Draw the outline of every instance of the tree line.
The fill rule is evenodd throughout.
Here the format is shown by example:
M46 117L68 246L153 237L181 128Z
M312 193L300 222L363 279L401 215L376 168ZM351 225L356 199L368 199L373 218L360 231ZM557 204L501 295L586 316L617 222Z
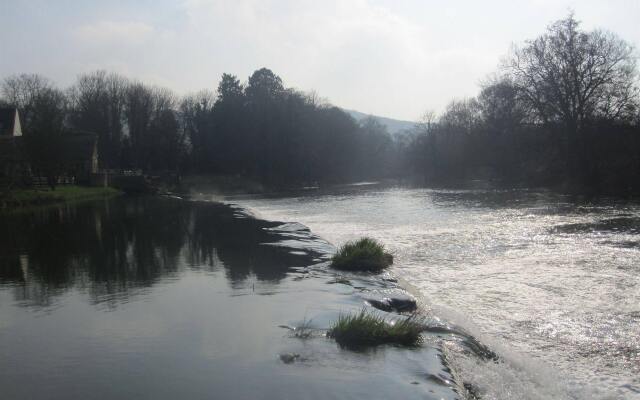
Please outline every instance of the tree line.
M281 78L269 69L258 69L243 83L235 75L223 74L216 88L180 97L168 90L102 71L80 75L72 87L62 90L39 75L18 75L4 79L0 87L2 101L19 108L35 165L49 170L56 165L55 152L59 137L74 129L98 134L101 168L140 169L149 172L170 171L179 173L241 175L274 185L340 182L368 179L412 177L428 183L447 184L481 178L505 185L549 186L568 185L600 191L640 191L640 100L635 48L607 30L584 31L572 14L551 24L542 35L512 48L493 75L484 82L477 97L452 101L440 115L430 112L410 131L393 136L373 117L359 122L344 111L321 100L317 95L285 87Z
M568 186L582 190L602 192L640 191L640 101L635 48L613 33L600 30L584 31L571 13L565 18L551 24L543 35L514 47L502 62L497 72L484 82L477 97L452 101L438 118L429 112L415 132L410 154L412 168L434 183L477 178L490 179L509 185Z
M396 154L393 140L384 126L371 119L359 123L344 111L321 100L313 93L304 93L284 86L282 79L267 68L256 70L244 84L235 75L223 74L216 91L206 90L180 97L168 89L129 80L122 75L100 71L80 75L71 87L61 90L43 76L25 74L8 77L2 83L1 90L3 102L20 110L28 149L36 166L49 172L60 162L57 150L62 136L74 132L89 132L97 134L101 168L109 169L140 169L149 173L160 172L241 175L275 185L323 182L338 182L392 175Z

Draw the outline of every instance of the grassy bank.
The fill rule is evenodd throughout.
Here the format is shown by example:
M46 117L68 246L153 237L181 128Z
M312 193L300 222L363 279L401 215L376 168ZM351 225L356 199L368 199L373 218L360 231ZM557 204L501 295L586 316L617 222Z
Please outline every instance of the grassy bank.
M0 194L0 209L7 210L41 206L74 201L95 199L112 196L119 194L118 190L112 188L104 187L63 186L59 186L54 190L48 189L22 189Z

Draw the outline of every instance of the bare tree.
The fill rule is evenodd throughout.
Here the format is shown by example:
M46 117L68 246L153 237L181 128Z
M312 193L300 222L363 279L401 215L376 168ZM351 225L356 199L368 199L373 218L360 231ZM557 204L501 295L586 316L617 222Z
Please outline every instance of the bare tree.
M151 164L155 170L173 171L178 172L180 160L186 150L186 136L179 126L178 112L176 111L178 103L178 97L170 90L165 88L155 87L152 90L154 107L152 115L150 137L153 142L148 145L152 151L151 158Z
M433 132L433 130L437 124L438 120L438 114L433 110L426 110L422 115L419 120L414 126L413 131L417 134L423 135L427 135Z
M0 85L0 92L5 102L10 105L19 109L23 125L24 132L29 132L31 125L35 103L37 98L54 88L52 82L40 75L34 74L21 74L10 76L4 79Z
M579 29L580 23L571 15L550 25L545 34L533 40L528 41L521 47L515 47L504 63L505 70L517 88L519 98L528 105L540 122L554 124L563 128L567 168L569 175L586 177L589 164L584 134L585 125L595 120L619 120L630 119L637 108L638 96L636 59L631 45L610 32L598 30L587 32Z
M33 112L31 123L31 129L28 135L25 135L28 157L31 165L38 174L46 176L49 186L54 190L59 176L63 172L65 151L64 146L65 122L67 111L67 99L62 91L50 88L41 90L32 100Z
M132 166L150 171L158 171L175 170L186 148L185 136L179 126L177 107L177 97L168 89L148 86L142 83L137 82L130 85L127 91L125 108L126 124L128 131L127 139L130 156L129 162Z
M579 29L579 23L572 14L566 18L558 21L549 26L545 34L531 41L527 41L523 47L515 47L503 65L518 89L521 96L537 113L540 119L546 122L563 122L568 130L579 131L585 121L598 118L616 119L632 115L636 106L638 91L635 81L637 71L633 48L631 45L610 32L598 30L586 32Z
M123 136L125 97L128 85L127 79L119 75L101 70L79 76L75 84L69 89L69 96L73 110L72 117L72 122L75 128L96 133L99 138L99 144L101 155L100 159L102 164L107 167L112 167L118 164Z
M179 114L181 125L182 134L190 146L192 157L191 164L197 166L204 166L207 162L207 156L213 144L213 109L216 102L216 96L214 92L207 90L203 90L197 93L185 96L181 101L179 107Z
M473 133L476 128L480 125L482 119L480 106L478 102L475 98L467 98L469 99L455 100L451 101L447 106L445 111L440 117L439 124L443 129L451 134L462 134L469 135Z
M494 76L489 79L482 85L482 89L478 97L478 102L482 115L483 121L489 131L495 134L504 134L512 132L520 125L530 119L528 106L522 102L518 95L518 89L509 77L500 77Z
M153 109L153 94L151 88L140 82L134 82L128 87L126 95L125 115L128 134L127 137L128 148L130 155L128 162L130 167L148 167L148 163L146 154L146 150L152 117Z

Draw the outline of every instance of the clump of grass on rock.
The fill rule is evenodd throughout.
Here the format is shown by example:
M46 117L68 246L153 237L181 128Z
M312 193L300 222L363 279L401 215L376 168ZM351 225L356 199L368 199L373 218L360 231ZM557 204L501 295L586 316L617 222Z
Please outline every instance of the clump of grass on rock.
M331 260L331 267L341 270L352 271L370 271L379 272L393 263L393 256L384 251L384 246L375 239L365 237L355 241L351 241L341 246Z
M350 348L362 348L386 344L396 344L406 346L417 346L422 340L421 333L423 330L423 326L419 320L414 316L404 319L389 322L387 319L375 313L363 309L359 313L347 315L341 315L336 322L332 325L327 333L327 336L333 338L342 346Z

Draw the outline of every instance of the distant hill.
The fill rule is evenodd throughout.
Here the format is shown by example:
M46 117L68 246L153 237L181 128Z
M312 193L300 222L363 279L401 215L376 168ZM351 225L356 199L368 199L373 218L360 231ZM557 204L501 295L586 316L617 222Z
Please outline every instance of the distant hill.
M360 121L368 117L372 117L378 120L382 124L386 126L389 133L394 135L401 131L413 128L416 122L395 119L373 115L367 114L358 111L345 109L343 110L352 116L352 117L358 121Z

